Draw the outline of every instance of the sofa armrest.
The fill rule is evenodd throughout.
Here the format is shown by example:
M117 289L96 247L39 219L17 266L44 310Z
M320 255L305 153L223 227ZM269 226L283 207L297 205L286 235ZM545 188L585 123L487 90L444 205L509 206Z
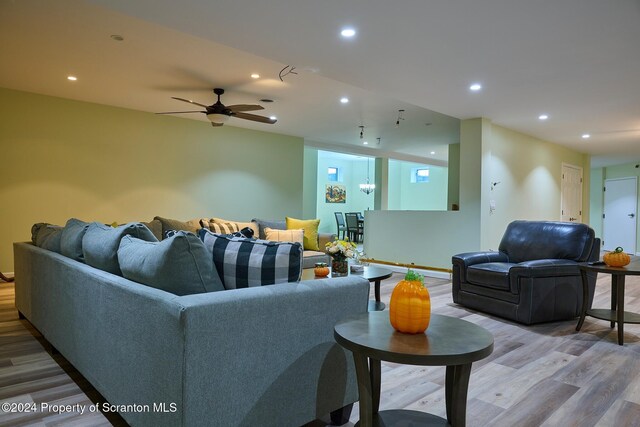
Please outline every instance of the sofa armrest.
M318 236L319 246L319 250L322 252L326 252L326 243L328 243L334 241L336 237L336 233L319 233Z
M266 286L181 297L184 308L182 315L185 333L185 359L184 402L190 409L184 425L196 425L211 416L211 408L216 408L216 425L265 425L265 420L277 420L282 425L301 425L331 411L356 401L358 397L356 377L351 354L340 347L333 338L333 327L341 319L351 314L366 312L369 298L369 282L361 277L353 276L344 278L326 279Z

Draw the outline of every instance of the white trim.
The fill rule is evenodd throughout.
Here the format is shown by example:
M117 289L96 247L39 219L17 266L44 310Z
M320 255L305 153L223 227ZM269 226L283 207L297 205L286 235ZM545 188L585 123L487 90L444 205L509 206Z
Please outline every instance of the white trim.
M425 270L417 268L413 268L411 269L425 276L441 279L452 280L452 276L451 273L442 272L430 270ZM408 268L404 267L384 264L376 264L374 261L369 264L374 264L382 268L390 269L395 272L404 273L408 272Z

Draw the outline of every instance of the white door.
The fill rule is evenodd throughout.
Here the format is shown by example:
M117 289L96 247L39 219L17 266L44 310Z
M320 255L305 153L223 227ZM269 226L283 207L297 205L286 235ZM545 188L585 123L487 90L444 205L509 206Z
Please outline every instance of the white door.
M561 194L561 220L571 222L582 222L582 168L573 165L563 164L562 167Z
M631 178L613 179L609 179L605 180L603 225L603 250L612 250L619 246L623 248L625 252L635 254L636 250L637 179L637 177L629 177Z

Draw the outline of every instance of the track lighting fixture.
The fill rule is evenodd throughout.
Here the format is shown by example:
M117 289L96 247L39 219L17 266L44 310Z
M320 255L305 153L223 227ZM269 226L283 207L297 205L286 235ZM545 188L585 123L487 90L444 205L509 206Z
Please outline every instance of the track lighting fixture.
M364 126L359 126L360 130L360 136L359 134L360 139L363 139L364 137Z
M400 121L405 119L404 118L403 115L405 110L404 109L400 109L399 111L398 109L398 115L395 125L397 127L401 126L400 125Z

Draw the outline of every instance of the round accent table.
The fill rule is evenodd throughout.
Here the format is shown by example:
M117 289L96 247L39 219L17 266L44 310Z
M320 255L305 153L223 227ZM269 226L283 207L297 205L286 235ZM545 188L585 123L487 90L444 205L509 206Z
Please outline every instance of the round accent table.
M348 275L361 276L370 282L374 283L375 300L369 302L368 311L381 311L385 309L385 303L381 301L380 291L381 281L391 277L394 271L376 266L364 266L363 271L359 272L353 272L349 271ZM301 280L306 280L321 279L315 276L313 269L303 269ZM331 273L328 276L320 278L332 278Z
M610 267L605 264L591 265L584 263L579 266L582 278L583 294L582 304L580 317L575 330L579 332L587 315L603 320L608 320L612 329L617 324L617 338L619 346L624 344L624 323L636 324L640 324L640 314L624 311L625 277L628 275L640 275L640 258L635 256L631 256L631 263L623 267ZM596 309L588 307L589 297L587 274L588 271L599 273L611 274L611 309Z
M390 323L387 311L360 314L348 317L337 323L334 329L334 337L339 344L353 353L359 387L360 421L355 425L362 427L379 426L446 426L460 427L465 425L467 392L472 363L488 356L492 353L494 340L492 334L482 327L461 319L432 313L429 327L424 334L405 334L395 331ZM403 410L379 411L382 360L402 364L433 366L446 366L445 392L447 419L423 412Z

